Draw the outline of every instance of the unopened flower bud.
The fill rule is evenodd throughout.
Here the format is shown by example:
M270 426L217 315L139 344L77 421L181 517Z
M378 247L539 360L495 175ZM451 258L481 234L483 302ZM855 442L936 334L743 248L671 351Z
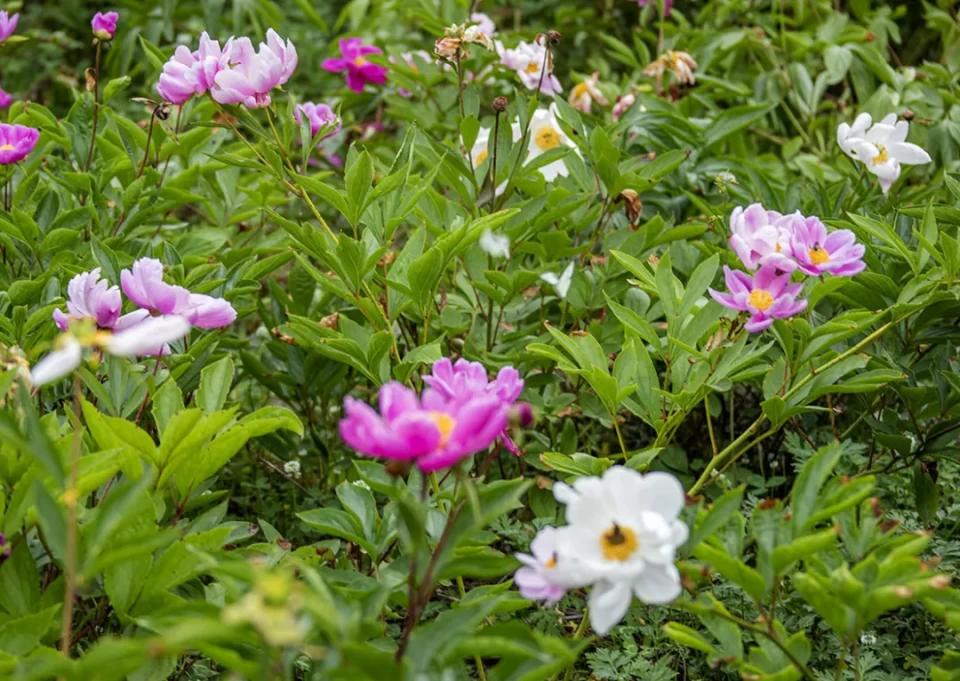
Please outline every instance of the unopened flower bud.
M514 419L518 425L525 428L530 426L534 422L535 416L534 412L530 404L526 402L520 402L516 404L514 411Z
M554 30L547 31L546 37L549 44L554 45L559 44L561 39L561 35L558 31Z
M506 110L509 102L507 97L503 96L499 96L494 99L492 103L492 108L495 110L493 111L502 112Z

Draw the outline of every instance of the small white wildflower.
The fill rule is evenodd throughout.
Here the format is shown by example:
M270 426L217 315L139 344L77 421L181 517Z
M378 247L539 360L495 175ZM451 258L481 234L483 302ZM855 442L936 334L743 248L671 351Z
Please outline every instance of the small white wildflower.
M574 262L571 262L558 277L554 272L545 272L540 275L541 279L554 286L557 294L560 298L565 299L571 285L574 272Z
M479 242L482 249L490 256L496 258L509 258L510 254L510 241L508 237L503 235L497 234L488 229L482 235Z
M289 460L284 463L283 468L285 474L295 479L300 479L301 475L301 463L297 460Z
M862 633L860 639L861 645L866 646L871 646L877 644L877 639L875 635L871 633Z

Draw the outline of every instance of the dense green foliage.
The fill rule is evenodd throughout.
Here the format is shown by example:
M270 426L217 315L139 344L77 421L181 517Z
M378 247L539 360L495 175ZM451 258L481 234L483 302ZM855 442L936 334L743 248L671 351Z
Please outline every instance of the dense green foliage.
M953 1L677 0L666 17L657 2L524 0L511 4L446 0L319 2L300 0L128 2L113 42L92 48L86 3L24 3L16 35L1 45L0 85L15 97L5 120L40 129L40 142L24 162L0 167L8 195L0 226L0 678L148 681L166 679L455 680L960 680L960 594L950 584L960 557L960 373L960 10ZM625 620L605 637L591 635L581 588L545 608L522 597L510 580L539 528L563 522L550 483L601 474L613 464L675 474L689 494L682 516L691 533L678 555L684 593L670 605L633 604ZM493 449L436 474L357 455L337 432L345 396L370 402L390 379L421 389L421 374L443 356L518 368L537 420L511 430L523 455ZM239 315L226 329L196 331L161 359L92 355L70 378L31 388L28 369L63 340L50 315L64 306L68 280L97 266L112 285L137 258L160 259L168 282L228 300ZM727 244L732 209L758 202L775 211L820 217L831 229L849 229L866 248L866 270L852 277L807 277L805 311L754 334L708 294L738 260ZM155 84L175 45L248 34L257 44L270 27L296 44L300 66L267 108L248 109L197 96L181 107L160 104ZM495 52L473 43L448 64L401 55L426 49L474 10L489 14L507 48L544 34L563 93L553 98L526 88ZM910 141L928 151L932 163L906 167L889 193L837 144L837 126L864 112L910 120ZM357 94L320 65L347 35L381 46L389 80ZM525 164L527 144L511 137L552 100L569 141ZM293 118L296 103L327 101L342 118L343 130L323 140ZM643 74L668 49L694 57L696 84ZM571 91L594 72L602 98L588 114L567 103ZM494 258L479 245L487 230L510 238L510 258ZM541 277L575 265L568 293ZM489 155L470 160L480 129L491 129ZM562 160L569 174L546 182L539 169ZM629 93L636 103L615 121L612 105Z

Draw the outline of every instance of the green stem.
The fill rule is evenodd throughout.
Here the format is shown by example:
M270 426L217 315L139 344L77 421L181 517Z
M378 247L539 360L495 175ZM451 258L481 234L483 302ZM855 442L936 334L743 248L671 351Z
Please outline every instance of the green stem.
M102 42L97 39L94 73L94 93L93 116L91 138L90 144L83 168L84 172L88 171L92 161L96 144L99 113L99 86L102 46Z
M744 443L761 427L766 420L765 416L761 415L738 437L709 461L703 472L688 493L692 495L698 494L709 481L713 473L721 464L726 465L733 462L752 447L754 442L744 447ZM784 394L782 399L786 402L795 394L809 383L819 374L824 372L860 351L908 316L904 315L882 325L859 342L850 348L827 362L816 371L812 371ZM773 433L775 428L757 438L757 442Z
M76 587L76 562L78 527L78 518L77 507L79 494L76 487L82 443L81 410L82 389L79 376L75 375L73 381L73 407L74 411L72 440L70 452L68 477L63 494L63 500L67 510L66 535L64 558L64 605L62 615L62 623L60 647L61 654L69 658L72 645L72 625Z

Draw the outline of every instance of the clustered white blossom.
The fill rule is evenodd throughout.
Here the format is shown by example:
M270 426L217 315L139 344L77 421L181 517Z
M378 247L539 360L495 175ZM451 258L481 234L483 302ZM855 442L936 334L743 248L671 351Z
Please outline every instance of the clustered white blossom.
M634 596L645 603L660 604L672 601L681 593L680 576L674 563L677 548L687 540L688 528L678 517L685 503L684 489L673 475L657 472L644 475L623 466L613 466L600 477L582 477L571 486L561 483L554 484L555 499L566 505L567 525L559 528L547 527L540 531L531 546L532 554L519 554L518 559L525 564L515 575L515 581L524 597L554 604L570 589L589 587L589 623L597 634L604 635L626 615Z

